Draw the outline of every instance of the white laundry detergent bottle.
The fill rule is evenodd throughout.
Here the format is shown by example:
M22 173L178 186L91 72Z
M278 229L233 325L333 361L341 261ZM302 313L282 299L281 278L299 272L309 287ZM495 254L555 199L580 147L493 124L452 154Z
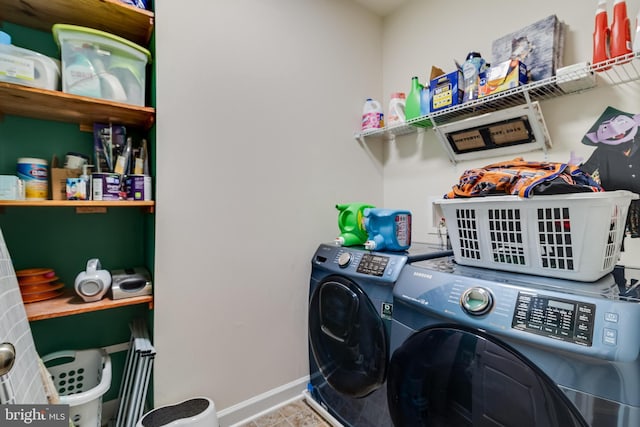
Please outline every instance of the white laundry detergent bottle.
M362 121L362 130L375 129L384 127L384 116L381 104L377 101L373 99L368 98L365 103L363 108Z
M392 94L390 99L386 122L387 126L398 125L406 122L405 114L406 98L405 93L401 92L397 92Z

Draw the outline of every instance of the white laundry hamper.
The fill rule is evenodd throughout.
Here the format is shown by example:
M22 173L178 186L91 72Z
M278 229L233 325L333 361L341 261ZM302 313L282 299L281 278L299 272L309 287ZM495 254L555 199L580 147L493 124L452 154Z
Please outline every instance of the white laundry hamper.
M76 427L101 427L102 397L110 388L112 375L110 355L103 349L75 350L54 352L41 358L52 377L55 386L60 396L60 403L70 405L70 419Z
M628 209L631 201L637 199L639 195L623 190L605 192L541 195L526 199L510 195L434 200L435 209L444 216L456 262L465 265L588 282L597 280L613 270L619 258Z

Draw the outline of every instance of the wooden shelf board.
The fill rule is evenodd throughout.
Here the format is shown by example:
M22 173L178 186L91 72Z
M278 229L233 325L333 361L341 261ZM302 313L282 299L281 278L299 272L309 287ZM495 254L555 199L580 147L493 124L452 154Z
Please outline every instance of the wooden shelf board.
M132 305L143 304L149 304L149 309L153 308L153 298L151 295L113 300L108 297L96 302L84 302L72 289L66 289L64 293L60 296L49 300L25 304L25 308L28 320L33 321L55 318L103 310Z
M0 200L0 207L73 207L155 207L155 201L131 201L127 200L109 201L101 201L57 200Z
M50 32L53 25L59 23L78 25L108 32L122 37L144 47L148 46L154 28L154 13L128 5L118 0L9 0L0 2L0 21L6 21L44 31Z
M143 107L120 103L99 99L69 94L59 91L53 91L12 84L5 82L0 82L0 114L10 114L48 120L77 123L84 129L91 129L94 123L116 123L148 130L153 124L155 120L155 109L151 107Z

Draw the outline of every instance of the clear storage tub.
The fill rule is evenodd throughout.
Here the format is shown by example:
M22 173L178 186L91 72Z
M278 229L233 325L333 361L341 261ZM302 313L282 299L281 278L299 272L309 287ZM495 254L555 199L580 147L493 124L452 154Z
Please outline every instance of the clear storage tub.
M0 31L0 81L27 86L50 90L58 90L60 79L60 62L37 52L12 45L10 35L4 32Z
M62 69L62 90L67 93L104 99L141 106L145 106L146 76L146 66L151 60L150 52L137 44L112 34L89 28L64 24L55 24L52 29L54 37L61 51Z

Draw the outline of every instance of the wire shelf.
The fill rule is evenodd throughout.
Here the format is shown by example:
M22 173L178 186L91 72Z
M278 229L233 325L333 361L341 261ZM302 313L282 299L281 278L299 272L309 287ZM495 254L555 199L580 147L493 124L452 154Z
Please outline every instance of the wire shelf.
M586 63L565 67L566 71L554 76L494 94L412 119L402 124L376 129L371 129L355 133L355 139L362 139L372 137L390 139L415 132L420 128L428 128L464 119L470 117L536 101L540 101L583 91L599 86L610 86L640 80L640 52L636 52L593 65Z

